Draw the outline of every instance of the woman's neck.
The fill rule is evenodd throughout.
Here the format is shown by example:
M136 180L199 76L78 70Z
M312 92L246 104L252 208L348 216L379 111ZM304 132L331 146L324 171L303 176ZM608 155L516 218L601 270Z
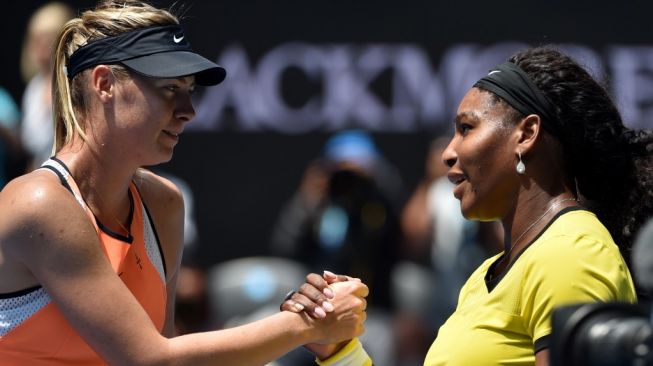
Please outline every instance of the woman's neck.
M552 193L542 190L531 190L522 192L517 199L514 210L502 220L504 231L504 249L511 259L515 257L524 247L528 245L555 216L561 210L566 207L577 205L576 199L570 190L562 188Z
M135 175L137 167L132 167L105 154L95 154L87 145L82 146L64 146L55 156L66 164L84 200L99 220L105 225L118 232L123 231L128 223L128 218L131 207L128 191L130 183Z

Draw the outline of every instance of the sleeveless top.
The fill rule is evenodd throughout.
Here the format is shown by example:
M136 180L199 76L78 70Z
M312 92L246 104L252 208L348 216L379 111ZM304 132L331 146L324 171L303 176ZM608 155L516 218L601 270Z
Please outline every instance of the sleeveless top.
M70 325L44 288L39 286L12 293L0 294L0 365L103 365L107 364L90 347ZM157 234L150 215L146 208L134 183L130 184L129 191L131 203L130 220L130 235L127 237L111 231L99 222L85 203L67 167L59 159L51 158L42 165L41 169L48 169L56 174L86 212L96 228L102 249L116 274L122 280L145 310L156 327L161 332L164 326L166 310L166 280L164 259Z

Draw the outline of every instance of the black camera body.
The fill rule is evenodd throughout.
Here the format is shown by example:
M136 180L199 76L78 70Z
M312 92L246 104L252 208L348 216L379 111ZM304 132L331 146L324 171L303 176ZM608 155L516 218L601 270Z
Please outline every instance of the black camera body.
M550 366L616 366L623 365L644 366L653 365L653 328L650 304L631 304L614 302L616 303L593 303L564 306L554 310L552 318L552 339L550 351Z

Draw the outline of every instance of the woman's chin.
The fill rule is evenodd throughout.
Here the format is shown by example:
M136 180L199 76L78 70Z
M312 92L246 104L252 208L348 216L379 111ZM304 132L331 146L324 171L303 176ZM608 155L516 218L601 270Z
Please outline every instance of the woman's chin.
M150 159L146 159L148 160L143 164L140 166L154 166L165 163L169 162L172 158L172 152L168 153L170 154L161 153L157 155L157 156Z
M471 202L466 202L463 200L461 200L461 213L464 218L468 220L477 221L492 221L492 219L489 219L487 213L482 210Z
M465 219L472 220L474 219L474 211L472 208L465 204L463 200L461 200L460 203L461 204L460 209L462 215Z

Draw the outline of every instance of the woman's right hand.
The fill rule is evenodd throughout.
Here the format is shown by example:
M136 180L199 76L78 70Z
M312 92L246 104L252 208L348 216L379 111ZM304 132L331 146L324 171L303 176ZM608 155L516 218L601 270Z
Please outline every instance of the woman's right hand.
M328 342L320 341L305 345L307 349L315 354L319 359L325 359L334 354L343 347L353 338L363 333L366 316L365 312L367 304L365 298L369 292L367 286L358 279L325 271L323 276L313 273L306 276L306 282L281 305L281 309L297 313L305 312L315 319L325 319L321 323L335 324L336 329L327 331L331 338ZM341 332L345 337L339 339L334 332ZM345 336L350 326L352 332Z
M305 312L315 319L321 319L326 317L327 313L333 311L333 305L330 300L335 296L330 285L339 282L354 281L361 282L360 279L342 275L337 275L325 270L322 276L315 273L311 273L306 276L306 281L297 291L293 291L284 301L279 308L283 311L288 311L298 313Z

